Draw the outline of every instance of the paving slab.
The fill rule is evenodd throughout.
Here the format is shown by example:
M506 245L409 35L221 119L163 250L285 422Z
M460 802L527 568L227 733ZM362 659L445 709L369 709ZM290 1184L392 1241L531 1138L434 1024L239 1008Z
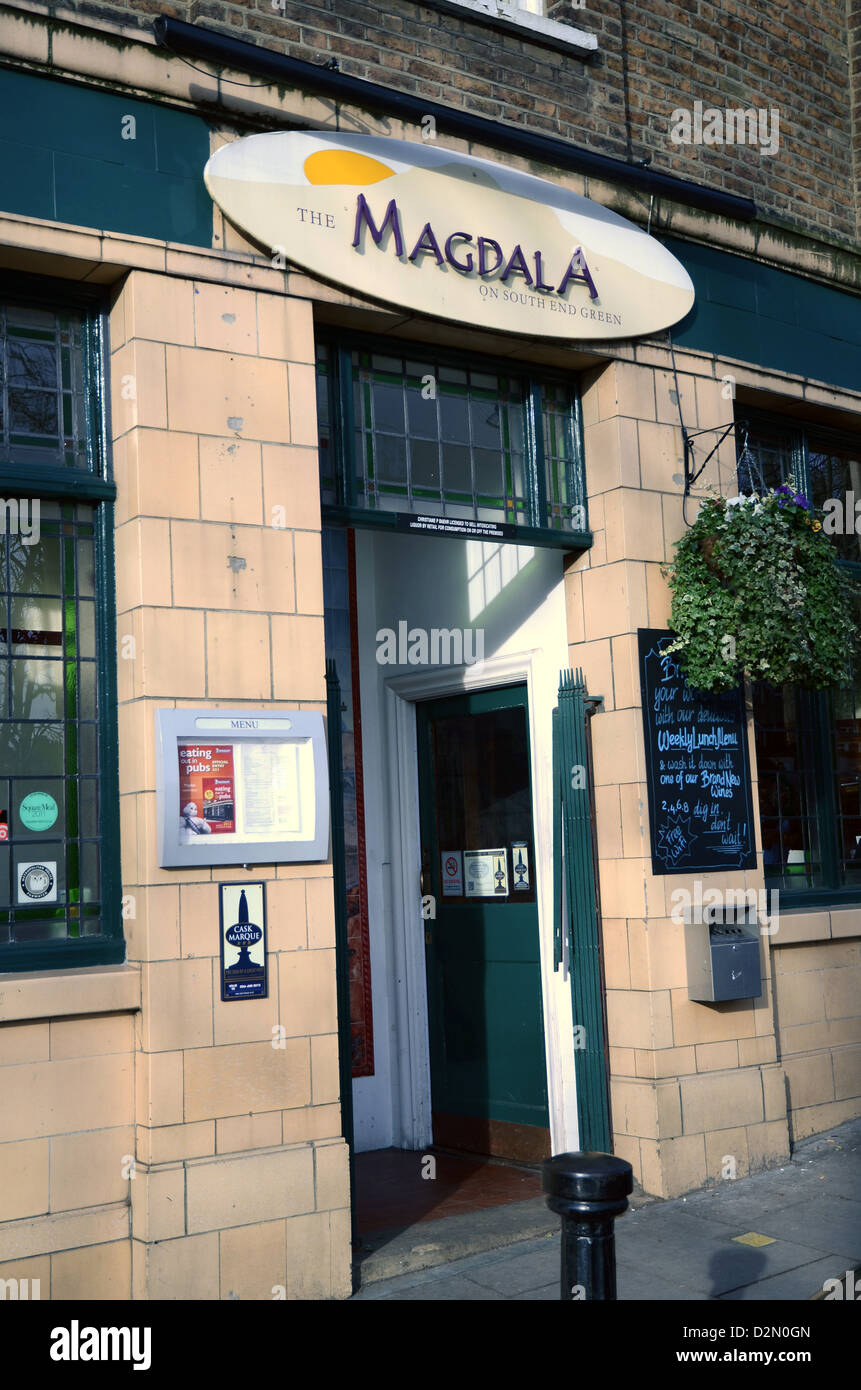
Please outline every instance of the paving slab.
M802 1202L783 1211L771 1211L759 1223L757 1229L770 1236L804 1245L825 1253L835 1253L844 1257L849 1268L861 1263L861 1202L827 1195L815 1203Z
M721 1294L718 1301L811 1300L814 1294L822 1289L827 1279L845 1277L845 1262L842 1256L833 1255L807 1263L802 1266Z
M430 1283L415 1286L401 1291L396 1294L382 1295L379 1301L388 1301L396 1297L398 1301L495 1301L500 1296L496 1292L466 1277L456 1275L437 1279Z
M513 1296L546 1284L556 1278L558 1294L559 1263L558 1240L554 1240L549 1249L533 1250L523 1254L510 1253L507 1259L473 1271L471 1278L507 1296Z

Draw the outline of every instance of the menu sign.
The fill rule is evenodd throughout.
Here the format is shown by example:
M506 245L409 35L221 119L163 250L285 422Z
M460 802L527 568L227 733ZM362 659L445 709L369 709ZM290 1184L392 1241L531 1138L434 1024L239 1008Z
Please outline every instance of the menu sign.
M740 688L720 695L697 691L688 685L676 657L664 650L675 638L668 630L640 629L638 635L653 873L662 874L739 870L756 867L745 711Z
M328 853L329 823L328 771L323 716L317 711L186 709L156 710L157 755L156 776L159 863L163 868L198 864L252 864L324 860ZM44 828L52 805L46 792L39 791L34 797L40 803L29 813L35 829Z

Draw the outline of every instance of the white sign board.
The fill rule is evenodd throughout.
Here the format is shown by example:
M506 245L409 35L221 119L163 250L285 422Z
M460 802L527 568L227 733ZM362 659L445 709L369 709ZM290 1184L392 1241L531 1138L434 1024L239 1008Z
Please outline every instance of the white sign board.
M505 847L486 849L474 851L464 851L465 897L499 897L508 896L507 856Z
M447 150L438 143L419 144L372 136L320 131L259 133L223 146L211 156L203 173L208 191L230 221L272 254L368 297L437 317L482 328L570 341L637 337L675 325L692 308L695 289L683 265L659 242L626 219L577 193L504 165Z

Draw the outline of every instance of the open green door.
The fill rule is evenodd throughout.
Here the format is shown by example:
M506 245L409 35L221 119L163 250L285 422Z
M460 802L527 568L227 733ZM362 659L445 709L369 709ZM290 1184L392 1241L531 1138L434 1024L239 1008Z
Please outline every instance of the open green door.
M514 686L420 703L417 708L423 892L435 898L436 917L425 921L434 1143L441 1147L530 1161L548 1156L550 1144L540 965L526 687Z

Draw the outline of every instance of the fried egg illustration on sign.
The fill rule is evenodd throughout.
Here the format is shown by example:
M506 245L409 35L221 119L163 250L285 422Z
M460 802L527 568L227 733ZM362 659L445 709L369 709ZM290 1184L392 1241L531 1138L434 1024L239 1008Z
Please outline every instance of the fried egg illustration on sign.
M695 290L685 268L662 244L633 223L590 199L532 175L432 145L334 132L276 132L243 137L216 150L203 170L207 189L230 222L269 253L369 299L475 327L571 341L637 337L677 324L692 308Z

